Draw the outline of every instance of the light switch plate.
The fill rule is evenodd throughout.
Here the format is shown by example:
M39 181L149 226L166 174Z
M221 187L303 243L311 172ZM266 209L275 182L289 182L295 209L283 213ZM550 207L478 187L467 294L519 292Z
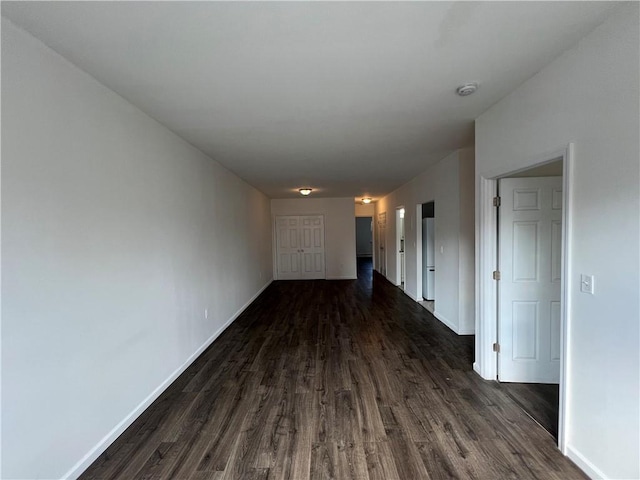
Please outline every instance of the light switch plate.
M581 274L580 283L580 291L584 293L592 294L593 296L594 292L594 277L593 275L589 275Z

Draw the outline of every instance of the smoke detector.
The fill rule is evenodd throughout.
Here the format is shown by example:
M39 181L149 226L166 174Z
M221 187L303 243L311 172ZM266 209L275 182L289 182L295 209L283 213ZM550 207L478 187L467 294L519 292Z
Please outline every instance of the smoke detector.
M459 86L456 90L457 95L462 96L466 96L470 95L475 92L478 88L478 84L476 83L466 83L466 84Z

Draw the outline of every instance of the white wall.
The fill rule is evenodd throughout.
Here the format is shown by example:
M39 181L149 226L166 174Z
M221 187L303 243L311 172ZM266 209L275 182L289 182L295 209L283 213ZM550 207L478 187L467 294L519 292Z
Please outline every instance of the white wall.
M459 321L459 328L461 332L471 333L475 332L475 157L473 149L465 149L460 151L459 164L460 213L459 246L459 267L458 271L459 281L459 296L458 301L459 311L458 315Z
M375 204L371 203L367 204L355 203L355 217L371 217L375 216Z
M357 279L356 256L355 215L354 198L297 198L295 199L271 199L272 226L275 221L275 215L286 215L323 214L325 221L325 263L327 279ZM273 257L274 276L277 276L275 257L275 251Z
M190 360L269 282L272 276L270 206L267 198L27 34L2 19L2 478L56 478L78 475Z
M459 309L459 234L460 216L459 181L459 151L450 157L440 162L434 167L435 195L428 200L435 200L435 260L436 264L435 297L435 306L434 315L441 320L455 332L459 332L459 321L458 317Z
M421 271L417 264L417 253L421 246L418 240L420 225L417 218L417 205L435 200L436 286L434 315L458 334L470 334L474 332L475 325L473 305L475 283L474 274L474 225L473 221L474 207L474 154L473 149L465 149L453 153L387 196L376 202L376 214L387 211L387 279L397 279L396 258L396 232L395 209L405 206L405 259L406 267L405 292L414 299L421 298Z
M637 2L618 8L613 17L480 117L476 125L476 154L477 176L491 177L527 166L571 142L575 144L571 218L570 266L568 271L570 311L568 346L567 411L568 419L566 437L568 454L593 477L623 479L639 478L640 426L640 393L639 228L639 207L640 55L639 10ZM596 275L594 296L578 292L580 273Z

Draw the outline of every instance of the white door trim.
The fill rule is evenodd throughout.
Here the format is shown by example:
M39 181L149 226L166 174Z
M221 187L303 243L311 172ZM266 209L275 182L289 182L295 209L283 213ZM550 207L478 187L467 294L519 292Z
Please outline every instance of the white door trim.
M480 176L477 183L476 222L478 233L476 240L476 329L476 356L473 368L484 379L495 380L497 376L497 356L493 350L493 343L497 341L497 290L495 282L492 278L492 273L495 269L497 264L497 213L492 204L492 200L497 191L497 180Z
M416 227L415 231L416 235L415 247L416 251L416 276L415 280L416 286L416 298L418 302L424 300L422 294L423 290L422 285L423 263L422 257L423 253L422 248L422 203L418 203L416 206L416 215L415 219L416 223Z
M395 207L395 243L394 252L396 267L395 285L401 288L402 291L406 290L406 277L404 280L404 286L402 285L403 279L402 280L403 269L405 270L404 260L405 256L400 254L401 243L401 239L403 232L405 235L405 244L406 242L406 227L405 220L407 217L407 210L403 205ZM400 210L404 211L402 219L403 219L403 228L399 230L400 216Z
M493 349L493 343L497 341L497 289L492 274L497 264L497 215L491 199L495 196L497 179L501 177L561 158L563 162L562 270L561 293L561 316L562 320L561 339L558 447L566 455L567 448L566 427L569 423L570 413L567 409L568 400L571 393L568 388L571 328L571 305L568 293L573 287L573 280L568 276L571 269L571 242L573 207L572 200L574 149L573 144L569 144L565 147L530 159L526 167L513 171L506 169L491 172L487 176L477 176L476 221L478 234L476 240L476 356L473 368L483 378L493 380L497 379L497 356Z

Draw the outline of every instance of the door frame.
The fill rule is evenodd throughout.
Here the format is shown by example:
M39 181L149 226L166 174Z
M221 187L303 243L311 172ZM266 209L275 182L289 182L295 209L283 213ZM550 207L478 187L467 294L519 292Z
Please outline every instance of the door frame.
M357 242L358 238L357 229L357 222L359 218L365 218L370 219L370 223L369 227L371 231L371 255L372 261L375 256L374 239L374 217L370 215L355 215L356 233L356 257L358 257L357 252Z
M496 194L498 178L523 171L552 161L563 160L563 195L561 283L561 328L559 406L558 446L562 453L566 455L567 446L566 427L569 423L571 412L567 411L569 367L569 358L571 327L571 306L569 292L573 287L573 282L569 275L571 263L571 243L573 209L572 198L574 151L574 145L571 143L566 146L531 159L527 166L513 170L505 168L494 171L485 176L478 175L477 182L476 224L478 233L476 240L476 356L473 366L474 370L484 379L497 380L498 364L497 353L493 351L493 344L498 341L497 334L498 329L497 314L498 292L496 282L491 276L496 268L498 258L497 243L497 210L493 205L493 198Z
M395 285L401 288L403 291L406 290L406 255L400 255L401 241L401 237L404 236L405 250L403 253L406 253L406 228L407 210L403 204L395 208L395 250L394 250L396 262L396 270ZM399 229L400 221L402 218L402 231ZM404 269L404 279L401 277Z
M422 226L423 204L434 203L434 210L435 208L435 199L425 201L416 204L416 285L417 301L424 301L423 292L423 280L422 276L423 270L423 256L424 254L423 249ZM406 212L405 217L406 219Z
M422 283L423 263L422 232L422 203L418 203L416 206L416 268L416 295L417 301L423 301L423 287Z

